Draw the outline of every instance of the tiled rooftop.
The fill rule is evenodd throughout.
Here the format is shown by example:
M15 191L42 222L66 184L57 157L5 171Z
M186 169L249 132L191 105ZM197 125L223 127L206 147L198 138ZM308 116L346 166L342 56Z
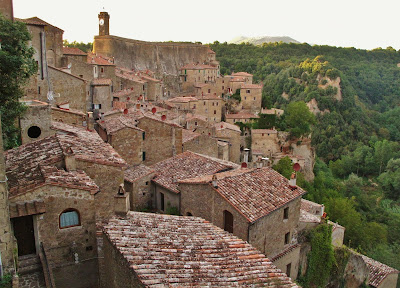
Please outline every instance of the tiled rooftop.
M106 130L107 134L112 134L124 128L129 128L144 132L143 130L136 127L137 122L135 119L122 115L118 117L110 117L106 118L103 120L98 120L97 122L102 129Z
M291 189L287 179L276 171L269 167L265 167L258 169L240 169L217 174L217 188L214 189L221 195L237 210L252 223L264 216L283 206L306 193L302 188L298 187ZM207 184L211 185L212 175L198 177L179 181L180 183Z
M79 110L69 108L65 108L51 107L52 110L63 112L67 113L74 114L84 117L86 116L86 114Z
M361 255L364 261L367 265L370 271L369 276L369 282L368 284L373 287L378 287L385 278L390 274L397 274L400 272L399 271L384 264L370 258L364 255Z
M207 117L203 116L204 115L194 114L189 113L187 114L186 115L186 121L193 120L200 120L208 122L207 121Z
M87 55L87 63L92 64L94 64L104 66L115 66L112 59L89 52Z
M74 47L63 47L63 54L66 55L74 55L83 56L87 56L87 53L84 52L78 48Z
M130 167L124 171L124 178L125 180L130 182L134 182L145 176L155 172L155 170L154 169L149 167L142 164L139 165Z
M65 32L63 30L57 27L52 25L37 17L33 17L24 19L15 18L16 21L22 22L29 25L47 26L49 26L57 29L61 31L61 32Z
M219 122L221 123L217 123L213 126L215 126L216 130L220 130L227 129L233 130L239 132L241 132L240 128L236 125L225 122Z
M152 166L156 172L157 176L152 180L156 183L176 193L179 193L177 181L191 177L194 175L202 176L203 175L209 175L237 167L237 165L233 163L215 158L205 156L188 151L186 151L176 156L157 163Z
M256 84L243 84L241 87L241 89L262 89L263 87L262 85Z
M252 134L277 134L277 130L265 129L253 129L251 130Z
M260 252L244 241L198 217L187 217L135 212L128 212L126 219L111 219L104 229L104 233L113 245L126 260L128 264L135 272L141 282L147 287L277 287L299 287L277 268Z
M195 97L189 96L179 96L177 97L176 97L168 99L169 102L176 103L187 103L193 101L197 101L199 100Z
M238 72L230 74L233 76L242 76L246 77L253 76L252 74L245 72Z
M56 179L51 175L50 170L44 170L43 166L50 166L63 163L64 159L63 151L71 148L72 152L76 159L105 165L125 167L126 163L110 145L103 142L96 132L90 132L86 130L59 122L53 122L53 128L63 134L52 136L9 150L5 152L6 166L6 170L10 192L10 196L14 196L50 181L53 185L52 179ZM86 181L83 175L78 173L74 176L79 176L81 181ZM63 183L62 177L58 177L58 183ZM72 174L64 174L65 177ZM49 171L48 174L44 172Z
M183 144L196 138L200 136L201 136L201 134L194 132L190 131L192 130L182 129L182 144Z

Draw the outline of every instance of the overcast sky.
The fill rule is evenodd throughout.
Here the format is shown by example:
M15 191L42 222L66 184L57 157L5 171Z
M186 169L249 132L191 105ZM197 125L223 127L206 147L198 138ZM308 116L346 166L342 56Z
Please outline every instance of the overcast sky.
M149 41L199 41L205 44L217 40L221 42L228 41L239 36L288 36L298 41L314 44L371 49L379 47L385 48L391 46L396 49L400 50L400 39L398 31L400 27L400 0L285 0L205 0L199 1L185 0L111 0L69 0L65 1L55 0L14 0L14 16L20 18L39 17L47 22L64 30L64 39L71 41L93 42L93 35L98 35L98 12L107 11L110 15L110 34L128 38Z

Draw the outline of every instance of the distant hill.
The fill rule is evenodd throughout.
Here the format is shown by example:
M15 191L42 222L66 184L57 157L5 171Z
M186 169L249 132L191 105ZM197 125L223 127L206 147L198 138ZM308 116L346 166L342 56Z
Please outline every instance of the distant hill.
M265 43L275 42L294 43L301 43L288 36L270 36L250 37L240 36L235 38L228 42L228 43L235 44L239 44L245 42L249 42L250 44L259 45Z

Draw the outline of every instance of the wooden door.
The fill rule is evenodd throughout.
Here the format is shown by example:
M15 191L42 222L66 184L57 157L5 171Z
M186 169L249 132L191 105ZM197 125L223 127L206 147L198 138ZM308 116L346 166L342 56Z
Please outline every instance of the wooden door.
M228 232L233 233L233 216L229 211L225 210L224 211L224 230Z
M17 240L18 248L18 256L26 255L31 254L36 254L36 250L35 241L33 221L33 216L26 216L22 217L18 217L13 219L14 234Z

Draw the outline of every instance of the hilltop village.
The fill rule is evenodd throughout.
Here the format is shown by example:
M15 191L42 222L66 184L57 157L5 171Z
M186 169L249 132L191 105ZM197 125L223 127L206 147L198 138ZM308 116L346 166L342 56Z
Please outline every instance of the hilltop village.
M288 155L297 171L301 171L307 179L312 179L315 154L309 138L289 139L288 133L271 129L241 129L237 123L249 123L263 114L282 115L283 109L262 109L262 83L253 83L253 75L243 71L221 76L217 55L207 46L201 44L144 42L110 35L110 15L106 12L99 12L99 35L94 37L93 51L85 52L75 48L63 47L63 30L36 17L13 20L25 23L31 35L38 71L28 82L23 100L28 109L19 120L22 143L20 147L0 152L0 245L2 272L13 274L12 287L235 287L299 287L294 280L305 273L310 246L303 236L312 228L328 223L332 228L332 245L339 247L343 245L344 227L325 219L324 206L301 198L307 191L296 185L296 173L288 180L270 167ZM399 271L352 251L343 278L347 287L358 287L364 283L372 287L395 287ZM2 13L12 20L12 3ZM0 150L4 146L0 136Z

